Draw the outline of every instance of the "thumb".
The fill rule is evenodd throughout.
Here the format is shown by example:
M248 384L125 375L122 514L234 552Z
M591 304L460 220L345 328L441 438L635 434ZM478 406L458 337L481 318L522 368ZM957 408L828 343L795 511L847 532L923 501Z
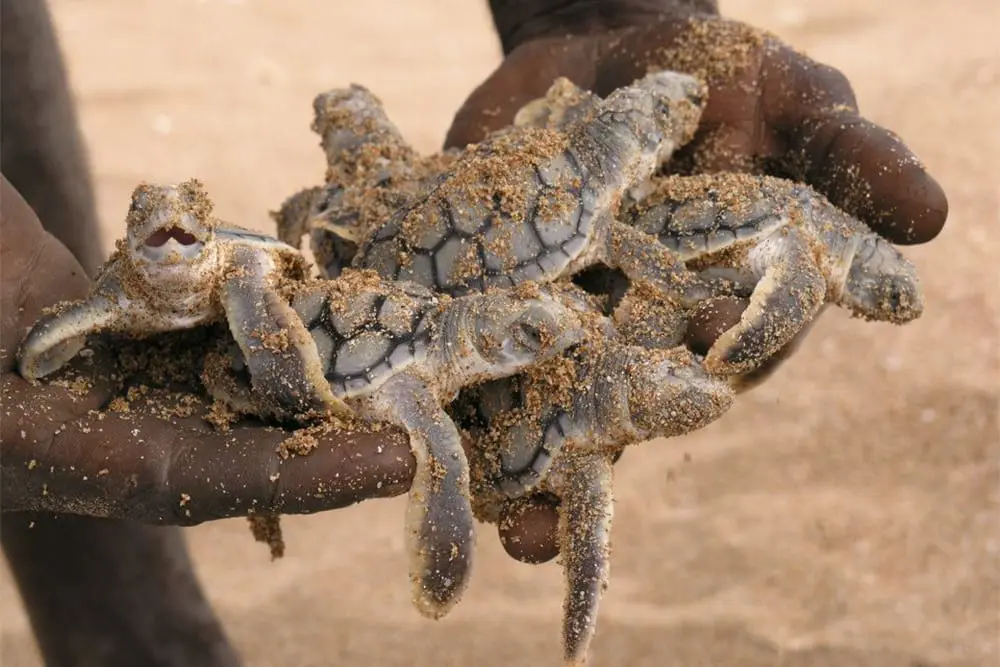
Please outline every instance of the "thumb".
M28 328L38 319L43 309L60 301L82 298L88 293L90 281L82 267L69 250L43 228L35 213L8 180L0 174L0 370L7 371L13 367L17 348Z

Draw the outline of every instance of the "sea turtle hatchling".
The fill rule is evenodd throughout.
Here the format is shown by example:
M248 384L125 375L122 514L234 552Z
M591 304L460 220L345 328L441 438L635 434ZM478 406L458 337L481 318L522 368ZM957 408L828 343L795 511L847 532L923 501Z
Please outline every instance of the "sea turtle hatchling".
M642 201L624 208L622 218L644 233L652 235L686 262L690 269L730 282L734 292L750 296L750 304L737 324L719 337L706 354L705 367L713 372L732 375L750 372L789 343L827 303L835 304L866 320L904 324L921 316L924 301L915 267L893 246L859 220L842 211L809 186L773 177L736 174L654 178Z
M440 180L462 151L452 148L433 155L421 155L407 141L388 115L380 98L360 83L322 92L314 98L312 130L320 136L327 163L326 185L305 188L288 197L271 216L277 225L277 238L298 248L307 232L320 274L327 278L335 278L344 267L351 265L359 244L397 210ZM600 98L577 87L566 79L559 77L543 97L529 103L518 112L513 124L491 134L494 138L515 132L522 126L562 131L595 108Z
M558 354L583 340L584 330L579 314L546 290L527 285L518 290L494 291L454 299L407 281L385 281L370 271L346 270L338 279L306 282L292 289L291 307L309 331L322 364L324 377L334 392L361 417L395 424L407 432L417 465L409 497L406 534L415 605L424 616L443 617L459 599L467 584L473 548L473 516L470 503L469 471L458 430L444 408L463 387L521 372L532 364ZM209 392L240 412L259 414L266 410L251 387L237 349L234 355L207 363L203 381Z
M600 100L597 112L562 131L528 127L495 136L466 149L439 181L394 215L365 239L354 261L355 267L373 269L386 278L411 280L447 294L457 295L492 287L507 288L525 281L552 281L600 263L618 269L633 279L642 279L682 301L691 303L706 297L710 291L668 249L653 238L615 219L618 202L626 188L645 181L676 148L693 137L704 101L705 87L693 77L673 72L657 72Z
M192 179L177 185L141 184L134 189L126 221L127 232L97 278L89 296L81 301L63 304L36 322L19 348L19 371L26 379L35 380L56 371L84 347L89 334L105 331L140 337L226 320L251 370L255 389L282 410L296 415L316 412L351 413L322 380L321 364L308 332L279 293L283 281L303 279L307 272L305 261L296 249L269 236L219 222L212 214L213 205L200 181Z
M595 629L600 598L608 582L613 494L613 462L626 446L660 437L678 436L702 428L722 416L732 404L735 396L725 380L708 375L695 355L682 347L660 350L625 344L620 338L591 330L585 343L520 375L474 387L467 396L478 419L472 419L470 456L474 509L481 520L496 523L504 504L540 491L559 497L559 541L565 580L563 635L564 660L571 665L586 664L590 641Z

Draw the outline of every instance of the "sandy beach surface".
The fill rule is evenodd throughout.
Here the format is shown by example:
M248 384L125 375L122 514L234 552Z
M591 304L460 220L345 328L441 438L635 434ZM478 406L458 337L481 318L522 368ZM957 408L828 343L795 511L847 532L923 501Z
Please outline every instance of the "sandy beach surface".
M723 0L727 14L773 31L811 55L843 70L853 82L864 114L900 133L942 183L952 203L948 227L932 245L904 249L919 267L928 301L924 317L905 327L864 323L830 309L794 359L715 424L691 436L645 444L626 455L618 467L612 576L593 649L595 666L962 667L1000 665L1000 435L998 431L998 318L1000 54L997 45L1000 5L996 0L838 0ZM436 150L460 101L500 60L484 0L369 0L359 4L327 1L55 0L53 6L91 155L107 247L121 233L130 191L140 180L177 181L196 175L207 184L222 218L268 230L267 211L323 173L323 155L309 129L312 97L321 90L360 81L383 98L393 119L422 151ZM252 542L245 520L224 521L188 530L196 568L248 666L394 665L557 665L563 579L556 563L530 567L507 558L490 526L481 526L474 580L460 605L441 622L424 621L410 605L402 537L403 497L310 517L284 519L288 555L272 564L265 547ZM3 667L33 667L41 664L12 581L4 568L0 576L0 619Z

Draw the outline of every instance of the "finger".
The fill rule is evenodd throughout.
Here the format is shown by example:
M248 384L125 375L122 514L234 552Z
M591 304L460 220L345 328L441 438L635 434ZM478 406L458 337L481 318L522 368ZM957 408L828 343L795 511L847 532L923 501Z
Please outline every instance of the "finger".
M749 300L735 297L720 297L702 302L689 317L688 327L685 338L685 344L696 354L705 355L719 337L725 332L738 324L743 313L749 304ZM819 314L799 331L791 341L772 355L753 371L729 379L732 386L740 394L758 386L773 375L775 371L797 351L819 318Z
M344 507L368 499L394 496L407 492L415 465L406 440L398 430L386 429L381 431L343 430L319 435L314 440L300 432L290 444L288 430L244 423L223 434L206 428L199 412L194 417L177 417L185 403L167 401L155 391L129 405L127 411L96 413L67 426L44 443L34 439L39 432L29 429L35 414L19 419L14 415L3 424L2 490L4 510L39 510L142 521L149 523L187 525L256 512L298 514ZM24 381L9 373L4 384Z
M743 313L749 304L749 300L732 297L721 297L707 300L699 304L690 315L685 340L686 345L696 354L705 355L719 337L725 332L738 324Z
M948 201L941 187L897 135L859 116L853 90L844 76L835 69L815 62L783 46L775 46L766 53L762 74L764 110L767 124L788 138L789 159L800 173L796 174L825 194L833 203L865 221L876 231L895 243L914 244L930 241L940 232L947 218Z
M511 500L501 506L497 524L498 535L502 545L509 556L521 562L529 564L540 564L550 561L560 554L558 531L560 500L552 494L541 492L527 497ZM624 452L624 447L613 454L612 463L617 464Z
M481 85L472 92L457 113L446 136L445 148L461 148L484 139L488 134L512 124L516 112L527 103L543 96L557 78L563 75L582 88L590 89L594 83L596 55L593 40L556 38L536 40L517 47Z
M80 298L86 295L90 283L81 266L66 248L43 229L34 212L7 180L0 176L0 369L7 370L13 367L16 349L30 325L40 316L42 309L62 300Z
M502 545L509 556L524 563L538 564L550 561L559 554L558 535L558 500L552 496L542 493L508 502L502 506L497 524L498 534Z

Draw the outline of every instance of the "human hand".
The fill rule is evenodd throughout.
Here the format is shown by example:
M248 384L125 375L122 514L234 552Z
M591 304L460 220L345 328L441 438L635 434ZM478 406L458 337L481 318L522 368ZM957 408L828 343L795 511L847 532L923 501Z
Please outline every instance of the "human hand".
M671 69L695 75L706 81L710 92L697 135L672 161L688 172L731 171L761 171L809 183L839 207L865 221L876 231L896 244L918 244L932 240L941 231L949 210L945 193L897 136L860 116L850 83L834 68L815 62L769 35L740 23L681 9L665 10L652 18L648 12L637 13L631 26L627 15L615 19L616 29L593 27L575 32L571 9L554 18L539 17L519 31L504 62L471 94L457 114L446 138L446 146L463 146L511 123L518 108L542 95L559 75L602 96L654 70ZM578 3L585 14L589 3Z
M654 70L671 69L696 75L708 83L709 95L696 137L673 156L668 168L684 173L735 171L763 172L809 183L842 209L863 220L877 232L896 244L928 243L942 230L949 209L944 191L897 136L860 116L851 86L839 71L814 61L763 32L716 16L713 3L702 0L611 0L593 3L530 3L496 0L491 3L507 56L497 70L471 94L456 115L445 142L450 147L481 140L489 132L510 124L520 106L543 95L556 77L562 76L602 96ZM708 349L718 335L736 325L749 301L729 298L709 302L692 320L687 342L692 349ZM801 331L794 341L746 378L737 378L744 389L758 385L798 348L807 331Z
M861 117L850 82L836 69L816 62L762 31L718 17L713 3L702 0L620 1L564 3L490 0L506 56L501 64L467 99L455 117L445 141L447 147L464 146L510 124L520 107L542 96L560 75L602 96L655 70L670 69L696 75L708 84L709 95L696 137L673 156L669 168L678 172L755 171L806 182L894 244L921 244L936 238L945 223L949 205L942 189L897 135ZM554 544L557 499L541 496L510 504L500 522L500 536L512 557L531 562L545 562L559 553ZM718 336L738 322L749 301L723 297L704 304L691 319L686 342L694 351L706 352ZM767 379L800 345L812 324L753 373L732 380L738 391L750 389Z
M276 451L291 433L254 423L241 423L228 432L213 431L200 415L208 405L188 404L189 417L166 419L149 395L130 401L127 412L98 411L119 394L119 384L112 378L113 362L108 352L98 347L92 357L75 359L67 374L87 378L87 382L30 384L14 371L16 349L26 330L48 305L85 296L91 284L69 251L44 230L32 210L7 181L3 179L0 212L0 373L3 400L0 430L3 511L37 510L134 520L147 523L187 525L254 512L263 513L308 513L347 506L367 499L405 494L415 466L403 435L397 431L334 433L320 438L308 456L280 457Z

